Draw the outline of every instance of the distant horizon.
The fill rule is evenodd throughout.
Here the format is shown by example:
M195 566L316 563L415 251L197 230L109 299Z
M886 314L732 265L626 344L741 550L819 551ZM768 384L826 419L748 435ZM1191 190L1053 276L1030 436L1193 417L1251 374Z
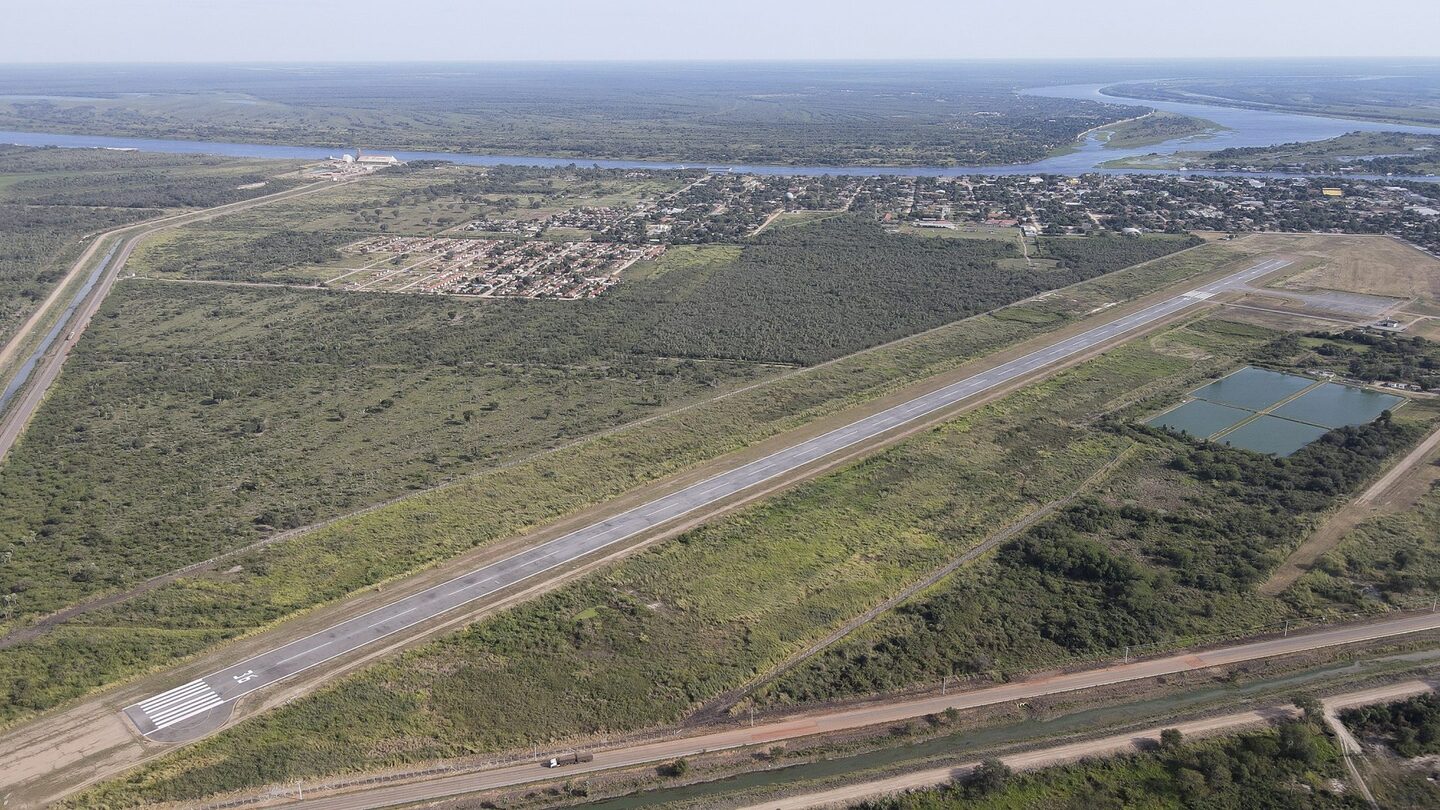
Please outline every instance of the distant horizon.
M110 65L167 67L196 65L221 66L488 65L588 65L667 64L712 65L747 64L824 64L847 65L861 64L1074 63L1233 63L1256 62L1325 64L1366 62L1404 63L1411 62L1440 66L1440 55L1410 55L1376 54L1372 55L1347 55L1334 57L1241 55L1217 56L1075 56L1055 57L1033 56L945 57L724 57L702 58L663 57L589 58L502 58L498 59L438 58L355 59L349 58L305 60L291 59L244 60L236 59L142 60L0 61L0 68L27 67L103 66Z
M1115 0L1102 9L1082 7L1067 0L1033 0L1022 9L975 3L936 4L931 0L892 0L882 8L855 0L730 0L723 4L687 4L650 0L554 0L542 6L492 0L413 0L402 7L380 0L50 0L7 8L7 64L251 64L459 62L890 61L1217 59L1440 59L1440 20L1430 0L1370 0L1361 15L1343 0L1212 0L1199 10L1148 0Z

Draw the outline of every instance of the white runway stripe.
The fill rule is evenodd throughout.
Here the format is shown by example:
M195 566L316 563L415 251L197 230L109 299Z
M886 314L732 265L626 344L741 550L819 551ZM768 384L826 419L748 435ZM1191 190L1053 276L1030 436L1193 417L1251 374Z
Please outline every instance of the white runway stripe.
M181 715L173 717L156 725L157 731L203 713L211 709L224 704L224 701L217 696L210 699L206 702Z
M207 686L203 681L196 680L159 694L139 703L142 708L149 708L161 702L168 702L171 698L179 696L182 693L196 691Z
M226 702L203 680L196 680L151 697L136 704L147 719L159 730L205 712Z
M169 707L164 710L146 713L149 717L157 723L165 721L177 716L186 715L197 706L219 697L212 692L205 694L198 695L187 702Z

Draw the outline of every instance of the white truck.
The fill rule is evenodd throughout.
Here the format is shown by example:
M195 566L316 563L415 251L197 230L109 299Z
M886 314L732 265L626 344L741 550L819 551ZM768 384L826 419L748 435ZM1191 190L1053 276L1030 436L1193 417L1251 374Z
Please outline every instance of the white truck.
M580 763L591 762L594 758L593 754L582 752L571 752L544 760L541 764L547 768L553 768Z

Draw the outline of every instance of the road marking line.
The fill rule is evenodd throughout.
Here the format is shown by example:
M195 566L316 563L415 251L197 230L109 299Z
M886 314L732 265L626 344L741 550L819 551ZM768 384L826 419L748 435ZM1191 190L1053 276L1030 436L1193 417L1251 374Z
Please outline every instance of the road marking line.
M194 691L205 686L204 681L196 680L159 694L137 704L143 708L149 708L155 704L167 701L169 698L178 696L182 692L187 692Z
M200 710L224 702L215 692L198 696L189 702L172 707L160 712L153 713L148 715L154 723L163 723L175 718L181 718L189 716Z
M155 725L155 730L158 731L204 713L214 708L224 704L226 702L217 696L211 701L198 707L194 710L183 715Z
M200 684L198 688L154 705L142 707L146 714L152 716L163 714L177 707L185 705L198 698L202 698L214 692L208 685Z

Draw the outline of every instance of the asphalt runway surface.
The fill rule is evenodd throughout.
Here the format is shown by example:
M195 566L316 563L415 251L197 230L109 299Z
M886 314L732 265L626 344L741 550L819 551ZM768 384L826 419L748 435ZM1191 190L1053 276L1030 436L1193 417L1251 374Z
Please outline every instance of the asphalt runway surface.
M1236 289L1292 263L1287 259L1264 260L1210 284L1183 293L975 375L733 469L348 620L255 657L128 706L123 712L143 735L162 741L185 741L209 731L229 717L229 705L244 696L492 594L605 549L702 508L752 489L858 444L906 426L936 412L1038 372L1194 306L1223 291Z

